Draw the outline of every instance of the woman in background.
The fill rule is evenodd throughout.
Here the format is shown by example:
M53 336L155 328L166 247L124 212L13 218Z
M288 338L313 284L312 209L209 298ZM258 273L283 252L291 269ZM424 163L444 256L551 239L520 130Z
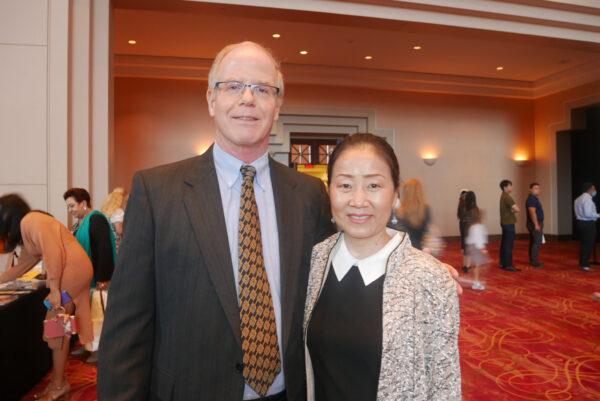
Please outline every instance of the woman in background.
M460 192L458 205L457 210L457 217L459 221L459 228L461 247L461 251L463 255L463 266L462 268L464 272L468 272L468 265L466 259L466 252L465 239L467 234L466 225L466 216L465 199L465 195L469 190L464 189Z
M18 244L22 247L18 263L11 267L0 276L0 283L14 280L28 271L42 259L47 273L46 285L50 290L48 297L52 307L47 313L47 319L53 318L62 306L67 314L76 314L79 337L82 343L92 342L93 336L92 325L90 317L89 288L93 273L90 261L82 247L65 226L45 212L31 211L29 206L19 195L10 194L0 197L0 242L4 252L12 252ZM52 350L53 368L49 385L42 393L36 395L35 399L54 400L69 394L70 386L65 375L65 368L69 352L69 336L59 340L53 339L47 340ZM63 305L61 301L61 294L64 290L73 300Z
M126 190L120 187L116 187L109 195L99 210L108 217L116 236L116 246L117 252L119 247L123 232L123 225L126 205L128 199L128 195Z
M458 350L459 306L453 279L444 265L433 257L411 246L407 234L386 228L398 204L399 168L393 149L384 139L370 134L354 134L346 138L332 153L328 167L329 191L333 218L341 231L313 247L304 321L304 331L308 401L420 401L433 400L456 401L461 400L461 382Z
M108 290L114 269L116 258L116 240L115 235L106 216L101 211L92 210L90 196L86 189L79 188L71 188L64 193L63 197L66 202L69 213L77 220L74 231L75 236L88 255L92 263L94 274L94 280L91 287L101 292L98 296L93 293L92 297L102 297L102 291ZM103 307L98 310L94 309L93 323L94 329L94 340L85 347L92 353L85 362L92 363L97 363L97 352L103 321Z
M396 209L397 223L394 228L396 228L407 233L409 236L412 246L420 250L423 250L423 239L427 231L431 219L429 207L426 202L424 193L421 182L416 179L410 179L402 186L402 196L399 209Z

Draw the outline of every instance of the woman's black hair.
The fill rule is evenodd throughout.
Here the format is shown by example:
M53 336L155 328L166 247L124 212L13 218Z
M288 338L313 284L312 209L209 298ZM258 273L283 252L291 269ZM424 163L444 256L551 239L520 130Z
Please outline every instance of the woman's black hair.
M345 137L336 147L330 156L327 172L328 181L331 186L334 166L336 161L345 150L359 146L365 146L370 145L383 158L390 169L392 178L394 185L394 189L398 189L400 182L400 173L398 161L392 146L383 138L369 133L358 133Z
M472 209L477 208L477 202L475 193L472 191L467 191L465 195L464 196L465 206L465 210L467 211Z
M23 244L20 225L23 217L31 211L30 207L22 197L16 194L8 194L0 197L0 239L4 239L6 242L5 248L6 252L13 252L17 245Z
M70 197L71 197L78 203L82 203L80 202L86 201L88 207L91 207L91 198L89 193L86 189L80 188L69 188L63 195L63 197L65 201Z

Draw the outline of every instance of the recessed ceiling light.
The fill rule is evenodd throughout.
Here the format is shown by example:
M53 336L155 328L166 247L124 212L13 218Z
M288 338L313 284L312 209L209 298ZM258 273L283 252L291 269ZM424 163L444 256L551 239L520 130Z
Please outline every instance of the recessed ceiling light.
M134 45L138 42L135 40L130 40L127 42L131 45Z
M497 71L501 71L505 68L502 66L497 66L496 69Z
M279 38L282 36L280 35L281 34L275 33L271 36L274 38Z
M307 52L309 51L304 50L300 51L300 54L302 55L306 55L309 53Z
M412 47L414 48L412 49L417 50L421 50L422 48L422 46L417 45Z
M369 55L368 55L364 57L366 60L371 60L373 57Z

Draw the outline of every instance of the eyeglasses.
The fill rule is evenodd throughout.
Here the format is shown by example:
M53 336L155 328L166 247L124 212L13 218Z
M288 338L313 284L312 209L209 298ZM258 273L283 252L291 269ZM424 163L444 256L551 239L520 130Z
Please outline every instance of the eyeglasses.
M251 89L253 96L258 98L265 99L276 97L280 93L280 88L275 86L264 84L248 84L237 81L224 81L215 83L215 88L221 91L226 95L233 97L241 96L247 87Z

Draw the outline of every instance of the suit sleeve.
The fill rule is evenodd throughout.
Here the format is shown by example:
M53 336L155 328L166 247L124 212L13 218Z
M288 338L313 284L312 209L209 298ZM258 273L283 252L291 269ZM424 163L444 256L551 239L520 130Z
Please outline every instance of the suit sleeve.
M428 351L425 356L427 360L427 370L430 374L430 381L427 400L438 400L457 401L461 400L461 378L459 358L458 341L460 318L459 303L454 281L447 271L442 271L442 274L434 275L429 283L428 298L432 305L431 326L426 330Z
M114 270L114 266L113 253L110 232L111 229L106 218L96 214L91 217L90 222L90 235L91 257L95 275L96 281L101 282L110 281Z
M332 216L331 212L329 196L327 192L323 183L319 181L319 199L317 204L319 205L319 213L317 229L315 234L315 238L313 244L314 245L322 241L330 236L336 232L337 230L335 226L331 220Z
M155 323L155 312L154 239L154 224L152 208L143 177L139 172L133 178L132 190L126 214L124 233L116 268L112 279L99 349L98 378L98 399L109 401L148 400L153 358Z

